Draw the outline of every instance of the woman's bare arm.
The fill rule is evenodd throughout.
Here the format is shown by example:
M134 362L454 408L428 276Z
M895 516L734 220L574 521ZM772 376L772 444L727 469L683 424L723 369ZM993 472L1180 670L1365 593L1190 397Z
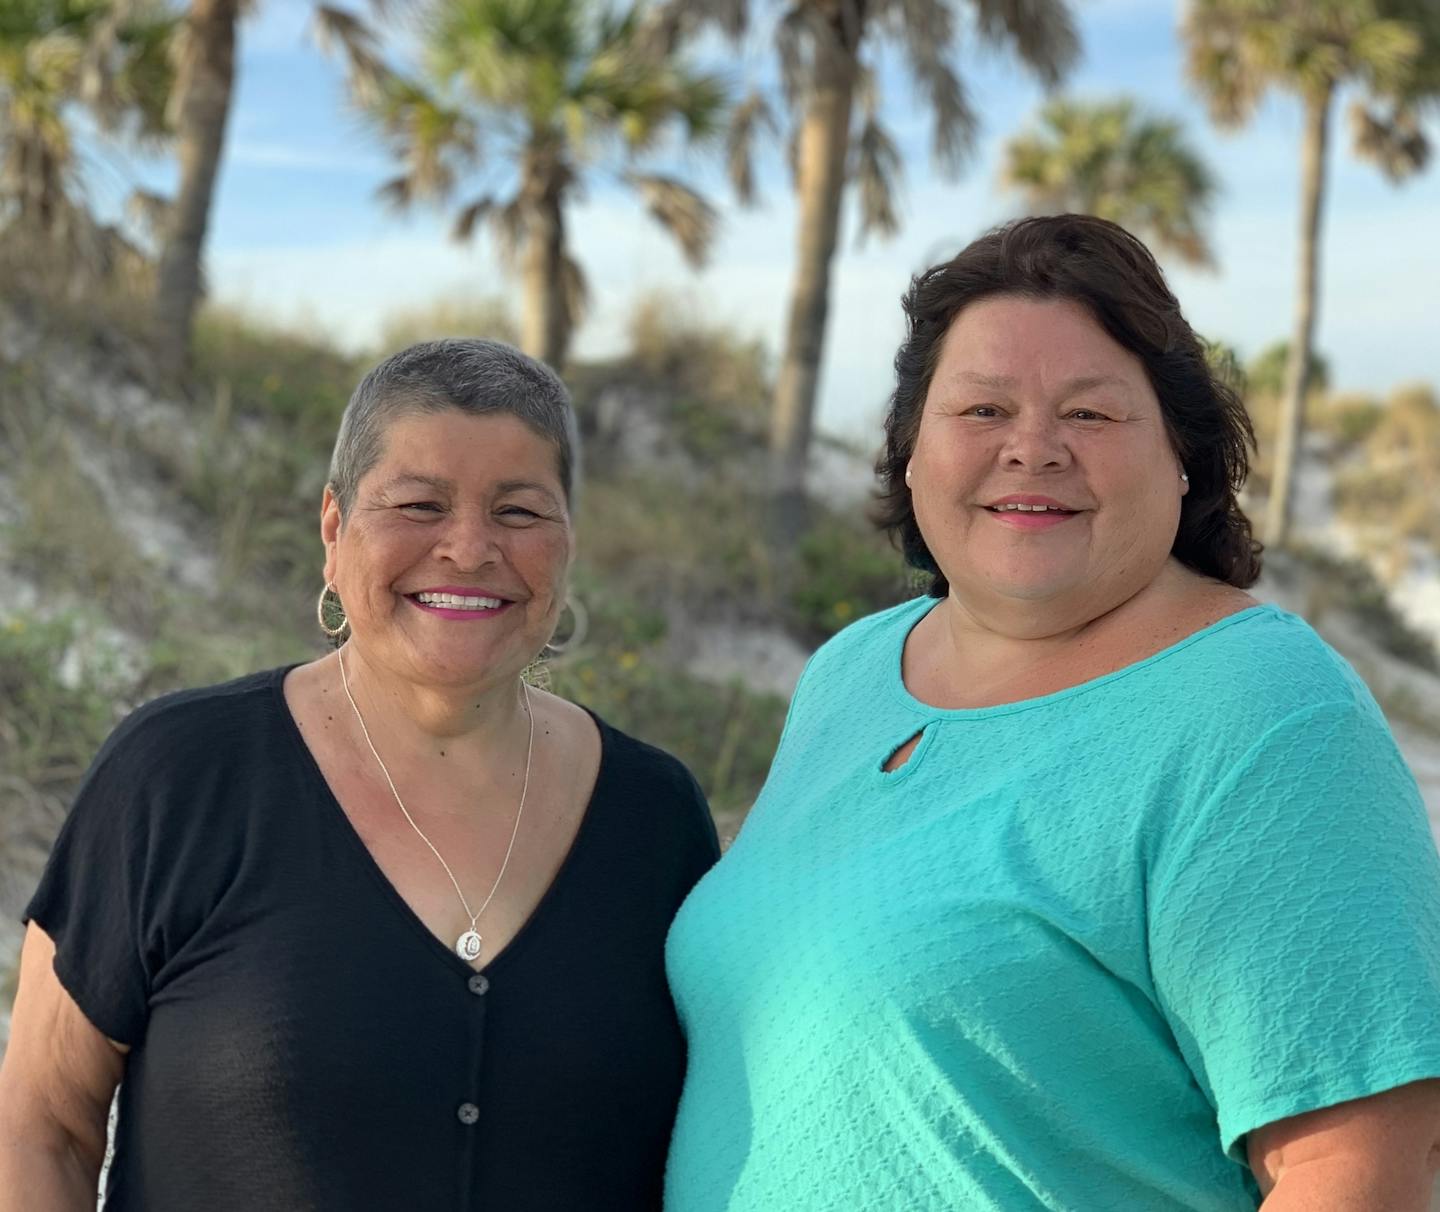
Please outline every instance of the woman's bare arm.
M0 1070L0 1212L19 1212L41 1208L61 1212L95 1208L98 1176L104 1157L109 1106L124 1069L124 1050L91 1025L54 973L54 945L42 929L30 923L21 955L20 980L12 1017L10 1039Z
M1370 1212L1428 1212L1440 1158L1440 1079L1412 1083L1375 1095L1272 1123L1250 1134L1246 1151L1264 1196L1263 1212L1347 1212L1352 1208Z

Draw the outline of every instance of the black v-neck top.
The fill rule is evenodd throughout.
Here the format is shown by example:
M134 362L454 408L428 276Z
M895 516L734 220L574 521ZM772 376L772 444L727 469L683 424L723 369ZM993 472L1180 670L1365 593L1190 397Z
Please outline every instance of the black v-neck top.
M285 703L282 668L207 689L172 694L134 712L106 742L86 778L27 913L56 941L56 974L90 1020L109 1037L129 1045L106 1208L113 1212L256 1212L396 1212L485 1209L506 1212L659 1209L665 1152L683 1078L685 1048L662 967L664 937L681 900L718 855L714 829L696 782L678 761L603 724L598 781L570 852L530 921L480 974L434 937L383 875L328 788Z

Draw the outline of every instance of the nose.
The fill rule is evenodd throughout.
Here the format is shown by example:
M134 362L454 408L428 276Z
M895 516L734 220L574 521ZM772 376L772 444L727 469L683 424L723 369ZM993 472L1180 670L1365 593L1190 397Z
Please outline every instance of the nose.
M1071 456L1059 419L1052 415L1032 410L1020 413L1005 430L1005 439L1000 452L1001 464L1009 470L1026 471L1032 473L1062 470L1069 465Z
M476 512L460 511L447 520L435 548L435 556L454 564L458 570L473 571L500 559L498 524L483 511Z

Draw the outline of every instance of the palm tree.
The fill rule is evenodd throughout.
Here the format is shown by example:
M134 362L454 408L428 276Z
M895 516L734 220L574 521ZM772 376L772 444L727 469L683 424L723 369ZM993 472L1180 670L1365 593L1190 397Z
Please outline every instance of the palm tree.
M362 67L351 76L358 100L404 167L379 193L394 206L451 199L465 173L479 171L481 192L459 210L452 234L463 241L485 220L508 268L519 273L522 289L521 346L528 352L562 369L586 294L583 272L571 252L565 217L587 179L608 157L620 182L634 191L692 264L702 264L715 230L715 211L698 193L674 177L640 171L639 160L675 132L699 141L716 132L726 98L718 79L689 70L672 54L659 54L647 31L643 2L618 10L603 0L449 0L433 10L426 24L423 77L410 80L378 67L363 44L347 47Z
M1203 228L1217 189L1215 178L1199 154L1189 144L1178 121L1144 114L1129 97L1090 104L1056 98L1045 106L1039 115L1039 129L1016 135L1005 147L1004 183L1021 192L1031 213L1078 212L1102 217L1124 226L1191 264L1211 266L1214 259Z
M48 255L62 254L68 261L91 251L98 231L84 200L80 157L72 133L71 106L85 104L106 132L158 139L168 78L165 55L171 24L155 4L102 0L8 0L0 24L0 228L44 245Z
M173 376L188 369L194 315L202 294L202 257L233 96L239 18L253 7L254 0L190 0L178 43L176 81L170 104L170 120L175 134L180 171L179 182L162 243L154 311L157 352L162 368ZM315 20L322 35L337 28L352 30L358 23L353 13L317 3ZM370 0L371 7L382 13L407 0Z
M798 201L797 259L771 422L772 486L778 542L791 546L805 524L804 486L829 304L831 268L838 242L841 199L848 184L859 182L859 234L891 234L898 227L892 199L900 168L899 151L881 123L876 58L884 44L899 44L917 92L933 120L932 154L944 174L956 176L972 144L978 120L953 64L962 17L967 11L985 45L1011 50L1050 87L1056 84L1078 55L1078 38L1065 0L784 0L765 8L774 21L784 100L791 119L791 168ZM669 0L662 33L672 41L702 24L716 24L737 43L746 35L753 6L749 0ZM742 124L732 140L732 175L744 200L752 179L748 165L748 137L768 125L768 106L756 95L737 108Z
M1315 326L1323 190L1334 101L1345 87L1358 87L1357 151L1375 157L1395 180L1421 168L1428 146L1413 118L1419 103L1440 91L1433 43L1440 34L1440 19L1431 0L1192 0L1183 23L1190 77L1206 96L1213 117L1222 124L1236 126L1247 120L1271 87L1296 94L1302 103L1300 270L1272 484L1267 504L1264 538L1272 545L1284 543L1288 535L1295 461L1301 437Z
M236 31L242 0L192 0L181 35L176 86L171 108L175 130L180 173L176 195L162 243L155 301L157 353L163 371L175 377L189 367L193 316L201 295L201 261L216 178L223 150L233 90Z

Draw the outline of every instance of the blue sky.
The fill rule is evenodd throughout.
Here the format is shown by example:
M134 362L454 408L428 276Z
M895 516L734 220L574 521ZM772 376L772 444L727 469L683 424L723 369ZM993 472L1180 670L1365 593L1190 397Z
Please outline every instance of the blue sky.
M374 202L374 189L393 173L383 150L346 106L339 67L321 55L309 34L310 0L262 0L242 30L238 96L210 236L209 271L214 294L279 324L305 326L349 347L365 348L389 313L442 298L517 297L483 235L466 247L448 241L448 216L426 210L399 219ZM1179 117L1223 184L1211 225L1219 273L1165 266L1190 321L1207 336L1229 341L1247 357L1289 332L1297 257L1299 109L1288 96L1273 96L1248 128L1233 134L1216 131L1184 81L1178 6L1154 0L1077 0L1085 54L1063 91L1087 99L1130 93L1156 112ZM1002 141L1030 120L1042 100L1040 88L1009 59L976 47L961 53L960 66L983 124L975 153L957 182L933 174L928 156L929 127L897 64L884 67L886 114L906 159L898 238L856 246L848 212L832 283L831 321L821 384L821 427L869 440L890 389L890 363L902 330L898 300L911 274L1018 211L997 183ZM1440 169L1397 188L1349 155L1343 99L1335 126L1325 220L1318 339L1338 388L1382 393L1409 380L1440 382ZM577 356L602 356L623 348L626 320L638 296L665 290L687 311L760 339L778 352L790 278L796 214L777 152L762 162L763 203L741 212L727 198L718 168L694 156L680 162L692 181L724 201L722 234L707 270L694 273L624 191L597 179L571 217L574 248L591 282L591 311L577 341ZM166 164L135 165L108 155L96 180L97 202L111 204L136 181L167 188L174 175ZM749 69L728 56L723 66L741 86Z

